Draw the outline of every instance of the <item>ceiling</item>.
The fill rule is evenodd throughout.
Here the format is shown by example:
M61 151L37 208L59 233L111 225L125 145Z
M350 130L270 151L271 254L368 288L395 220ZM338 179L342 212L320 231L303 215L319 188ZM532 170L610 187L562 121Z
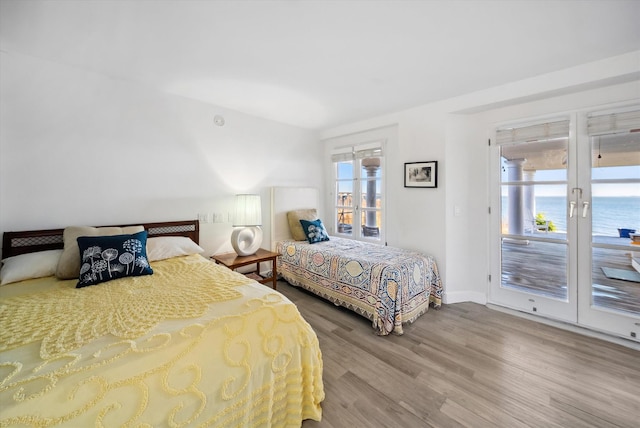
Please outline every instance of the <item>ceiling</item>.
M23 54L144 84L164 91L300 127L323 129L489 88L640 49L640 1L597 0L567 1L454 1L313 1L99 0L92 1L60 0L44 1L0 0L0 48L3 52Z
M555 139L535 141L522 144L505 145L501 147L501 156L506 160L523 160L522 169L526 171L565 169L568 161L567 152L568 138L559 138ZM640 132L634 132L596 136L591 139L591 158L593 167L634 166L640 165Z

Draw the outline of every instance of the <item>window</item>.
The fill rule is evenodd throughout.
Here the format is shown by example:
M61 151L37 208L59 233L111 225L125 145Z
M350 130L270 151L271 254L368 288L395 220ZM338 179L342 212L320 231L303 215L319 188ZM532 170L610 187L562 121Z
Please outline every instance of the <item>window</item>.
M383 218L384 214L384 172L383 141L340 148L332 151L331 158L334 175L334 183L333 232L338 235L355 239L379 242L384 242Z

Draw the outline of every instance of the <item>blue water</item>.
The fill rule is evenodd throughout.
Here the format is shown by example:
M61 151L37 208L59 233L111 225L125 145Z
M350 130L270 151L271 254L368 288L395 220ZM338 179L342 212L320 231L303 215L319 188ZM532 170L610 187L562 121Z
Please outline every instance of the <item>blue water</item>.
M636 229L640 234L640 197L592 197L592 230L594 235L613 236L618 236L618 228ZM536 197L536 213L544 213L545 219L551 220L556 227L556 231L567 231L568 203L566 197ZM507 197L502 197L502 207L503 219L507 218ZM582 204L577 204L575 214L582 215Z

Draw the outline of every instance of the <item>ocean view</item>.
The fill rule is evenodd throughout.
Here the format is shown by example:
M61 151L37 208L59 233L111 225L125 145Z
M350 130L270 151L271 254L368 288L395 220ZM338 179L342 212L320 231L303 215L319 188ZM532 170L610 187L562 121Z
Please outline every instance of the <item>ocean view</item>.
M618 228L636 229L640 234L640 197L592 197L593 206L591 208L593 235L618 236ZM535 197L537 213L544 213L545 220L551 220L555 226L557 231L566 231L567 227L568 203L566 197L552 196ZM507 197L502 197L502 215L506 220L507 214ZM576 214L581 215L582 204L576 207Z

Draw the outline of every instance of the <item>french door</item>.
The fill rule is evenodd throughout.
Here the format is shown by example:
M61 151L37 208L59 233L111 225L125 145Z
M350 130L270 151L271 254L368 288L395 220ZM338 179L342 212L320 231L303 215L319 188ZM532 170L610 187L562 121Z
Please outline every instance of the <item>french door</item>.
M578 304L578 323L592 329L606 332L640 342L640 105L625 109L592 113L578 118L588 125L579 129L587 134L578 135L584 143L578 153L578 164L583 167L578 172L580 186L584 188L582 205L589 204L587 218L578 217L579 236L585 244L578 247L578 281L579 285ZM638 233L637 242L633 240L634 230Z
M588 114L578 113L511 127L502 127L497 130L491 150L492 189L491 278L489 290L489 302L496 304L635 340L640 338L640 273L634 267L634 257L640 256L640 246L633 243L633 229L640 233L640 131L640 108Z

